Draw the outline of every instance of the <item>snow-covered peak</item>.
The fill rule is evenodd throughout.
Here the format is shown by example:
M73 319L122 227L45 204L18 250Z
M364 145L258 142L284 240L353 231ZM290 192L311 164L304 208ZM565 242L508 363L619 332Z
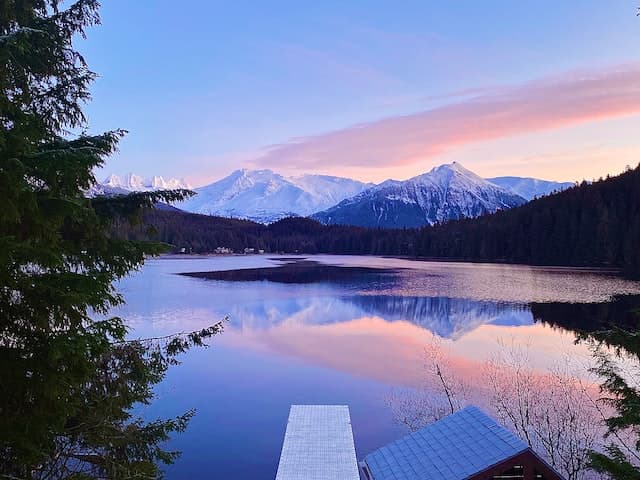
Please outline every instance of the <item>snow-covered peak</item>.
M122 184L122 180L116 175L112 174L104 180L101 184L106 186L115 187Z
M402 181L389 180L356 196L346 200L327 210L313 216L324 223L333 223L357 225L373 227L417 227L465 217L474 217L523 204L525 199L508 190L491 183L465 168L460 164L456 162L433 168L427 173Z
M153 189L192 189L191 185L183 179L170 178L165 180L162 176L156 176L158 177L153 177L153 179L149 186Z
M162 176L156 176L146 179L133 173L129 173L123 177L117 175L111 174L104 180L98 183L97 188L106 187L109 189L118 189L126 191L148 191L174 189L191 189L192 187L183 179L170 178L165 180Z
M334 205L346 198L356 195L372 185L345 178L320 175L306 175L287 177L268 169L258 170L241 169L218 181L203 187L196 189L197 195L183 202L179 207L191 212L249 219L265 223L269 223L287 216L305 216Z
M133 191L141 191L145 189L145 184L144 179L140 176L130 173L125 178L125 185L122 187Z
M454 162L449 164L445 164L432 168L429 172L412 178L407 181L415 183L437 184L435 185L445 186L454 181L462 181L474 184L483 184L487 182L475 173L467 169L461 164L457 162Z

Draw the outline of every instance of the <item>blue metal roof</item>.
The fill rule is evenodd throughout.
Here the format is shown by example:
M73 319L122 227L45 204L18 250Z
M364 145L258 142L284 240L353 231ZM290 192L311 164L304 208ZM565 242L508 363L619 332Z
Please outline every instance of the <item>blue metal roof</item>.
M528 449L528 445L476 407L470 406L383 447L366 456L364 460L374 480L463 480Z

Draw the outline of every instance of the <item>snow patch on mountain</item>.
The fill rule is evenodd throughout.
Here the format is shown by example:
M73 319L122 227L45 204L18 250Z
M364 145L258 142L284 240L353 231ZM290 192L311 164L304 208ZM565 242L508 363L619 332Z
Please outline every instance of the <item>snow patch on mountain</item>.
M487 178L488 181L499 186L507 189L528 200L547 195L573 187L575 184L571 182L562 182L550 181L533 178L506 176L501 177Z

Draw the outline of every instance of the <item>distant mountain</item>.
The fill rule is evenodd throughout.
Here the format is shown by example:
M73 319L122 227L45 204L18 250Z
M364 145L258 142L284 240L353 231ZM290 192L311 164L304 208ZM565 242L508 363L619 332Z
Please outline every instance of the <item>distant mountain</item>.
M319 175L306 175L294 177L286 177L269 170L253 170L242 169L234 172L230 175L209 185L195 189L197 195L177 205L180 208L189 212L253 220L262 223L270 223L288 216L306 216L334 205L346 198L354 196L373 185L345 178Z
M189 189L193 188L183 179L170 178L165 180L162 176L155 176L145 179L142 177L131 173L123 177L112 174L102 181L92 186L85 194L90 197L104 195L111 195L124 194L136 191L148 191L178 189Z
M339 224L369 227L399 228L406 227L419 227L461 218L475 217L524 204L526 200L513 192L481 178L458 163L439 166L424 174L405 181L388 180L338 204L324 211L316 213L311 217L325 224Z
M528 200L558 192L572 187L575 184L571 182L559 182L543 180L533 178L506 176L502 177L488 178L488 181L513 192L518 195Z
M98 186L109 189L118 189L126 191L146 191L176 189L189 189L193 188L187 182L182 179L171 178L165 179L161 176L154 176L146 179L140 176L131 173L123 177L112 174L103 181L98 184Z
M209 185L195 189L197 195L175 206L194 213L252 220L262 223L270 223L289 216L310 216L328 224L338 223L382 227L416 227L452 219L477 216L518 205L524 201L570 187L574 184L516 177L500 177L484 180L455 162L434 169L427 173L405 181L389 180L378 185L345 178L320 175L306 175L286 177L270 170L238 170L226 177ZM188 183L181 179L154 176L146 179L133 173L123 176L111 175L87 191L87 196L123 194L134 191L148 191L184 188L193 189Z

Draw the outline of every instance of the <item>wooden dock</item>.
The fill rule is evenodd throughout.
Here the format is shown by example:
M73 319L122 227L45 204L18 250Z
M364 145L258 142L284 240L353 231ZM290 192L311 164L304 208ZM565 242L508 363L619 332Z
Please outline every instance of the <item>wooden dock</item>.
M291 405L276 480L359 480L359 475L348 405Z

